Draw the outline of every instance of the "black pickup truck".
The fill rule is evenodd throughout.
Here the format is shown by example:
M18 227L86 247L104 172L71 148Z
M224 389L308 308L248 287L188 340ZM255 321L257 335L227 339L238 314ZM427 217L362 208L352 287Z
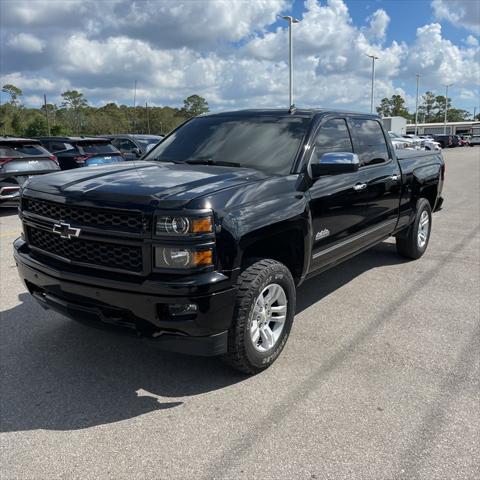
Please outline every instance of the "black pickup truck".
M400 160L377 116L324 110L252 110L205 115L190 120L164 138L142 161L61 172L30 180L23 188L20 210L24 233L14 244L16 264L29 291L44 307L55 309L75 319L99 325L112 324L132 331L167 350L200 355L221 355L231 366L250 374L263 370L277 358L286 343L295 313L296 287L308 278L394 235L400 255L418 259L427 249L432 223L432 211L440 207L445 170L441 152L404 152Z

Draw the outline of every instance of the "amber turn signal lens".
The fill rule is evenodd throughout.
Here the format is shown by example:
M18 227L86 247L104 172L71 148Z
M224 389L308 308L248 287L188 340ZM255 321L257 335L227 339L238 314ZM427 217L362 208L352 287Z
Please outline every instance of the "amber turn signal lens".
M194 233L211 233L213 230L213 226L212 217L204 217L206 218L191 219L191 232Z
M212 250L203 250L201 251L197 251L193 252L193 257L192 262L194 266L205 266L212 265L213 261L213 255Z

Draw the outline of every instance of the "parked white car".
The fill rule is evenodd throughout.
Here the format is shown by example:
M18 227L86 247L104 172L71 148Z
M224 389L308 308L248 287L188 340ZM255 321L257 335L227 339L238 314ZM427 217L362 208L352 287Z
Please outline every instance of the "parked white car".
M404 138L402 135L391 131L388 132L392 143L395 149L413 149L415 148L412 140Z

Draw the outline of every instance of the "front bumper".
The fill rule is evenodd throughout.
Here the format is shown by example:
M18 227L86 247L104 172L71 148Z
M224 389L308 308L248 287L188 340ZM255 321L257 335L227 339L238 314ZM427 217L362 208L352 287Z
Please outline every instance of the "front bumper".
M149 283L147 288L142 289L139 285L120 284L107 286L104 279L62 272L41 263L30 255L28 248L22 239L17 239L14 244L14 255L20 277L36 300L45 308L51 308L73 319L99 327L115 327L127 332L134 332L163 349L183 353L207 356L225 354L227 347L227 332L232 321L236 290L226 281L226 289L219 289L218 278L210 293L204 283L197 289L189 282L183 290L177 283L174 296L171 292L171 286ZM194 302L197 306L197 313L183 318L169 317L166 308L169 304L183 304Z

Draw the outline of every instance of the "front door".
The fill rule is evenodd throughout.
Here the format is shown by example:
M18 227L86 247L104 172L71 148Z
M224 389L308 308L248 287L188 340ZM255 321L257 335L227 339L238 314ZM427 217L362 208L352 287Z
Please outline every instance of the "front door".
M355 239L363 227L365 220L365 210L368 206L368 200L365 189L361 187L361 172L357 172L332 175L324 175L315 180L309 191L313 230L312 248L311 271L319 269L333 262L355 250ZM352 140L346 119L341 116L324 120L316 134L310 162L318 162L324 153L341 152L353 152Z

